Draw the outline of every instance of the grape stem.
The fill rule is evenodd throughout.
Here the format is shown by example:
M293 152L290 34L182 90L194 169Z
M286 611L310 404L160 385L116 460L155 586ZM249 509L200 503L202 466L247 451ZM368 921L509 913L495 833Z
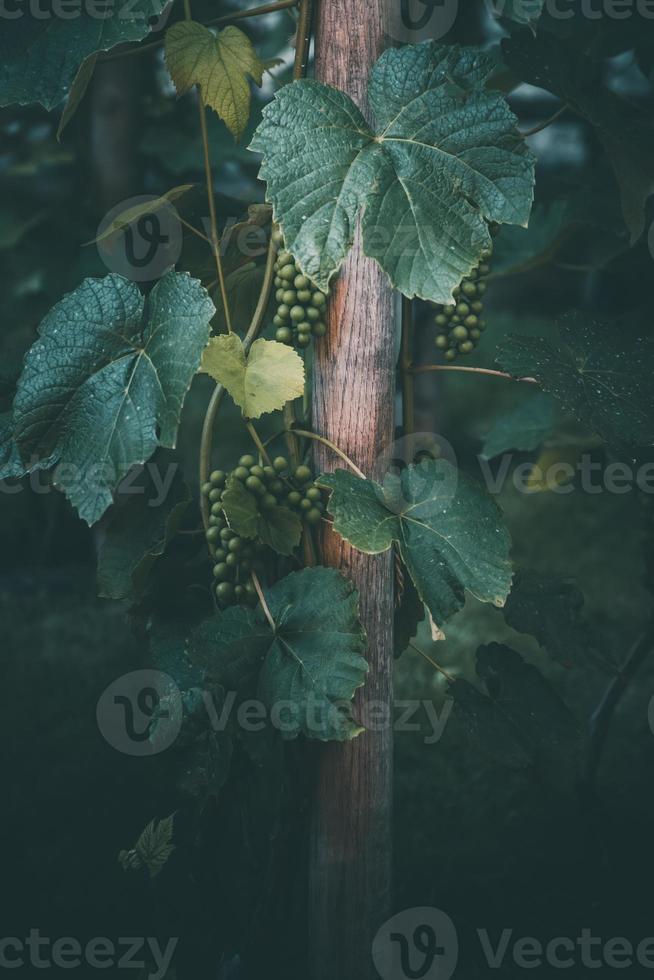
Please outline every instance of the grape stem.
M444 364L440 365L424 365L410 368L411 374L418 374L430 372L450 371L466 373L472 373L502 378L508 380L539 385L539 383L535 378L527 377L516 378L509 374L501 371L487 368L468 366Z
M259 452L267 465L271 466L272 464L268 453L264 444L260 438L251 420L246 419L245 424L248 431Z
M547 128L554 123L570 108L568 104L564 104L550 117L533 128L521 134L524 140L539 133Z
M456 679L454 676L449 673L434 660L417 646L416 644L411 641L409 643L410 648L416 652L441 674L451 683L455 683Z
M251 578L264 613L269 624L274 633L276 630L276 625L269 608L259 579L255 571L251 571Z
M351 468L354 473L362 479L366 479L365 475L356 465L341 449L328 439L315 433L305 430L297 429L287 430L297 437L302 437L317 441L328 447L335 453Z
M222 385L217 384L214 391L206 412L201 439L199 470L200 487L208 481L211 464L211 457L214 429L220 407L226 391ZM258 335L264 319L274 278L274 266L277 249L271 234L263 283L257 306L243 343L244 350L247 354ZM205 530L209 528L209 521L210 511L208 499L203 495L201 505L202 517Z

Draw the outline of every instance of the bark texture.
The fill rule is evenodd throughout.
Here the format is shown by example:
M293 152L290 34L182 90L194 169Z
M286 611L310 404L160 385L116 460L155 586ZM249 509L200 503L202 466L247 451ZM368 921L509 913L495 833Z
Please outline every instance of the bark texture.
M348 745L329 745L315 749L315 793L313 802L310 863L310 975L313 980L367 980L378 975L373 966L370 947L376 931L389 915L391 880L392 730L390 723L371 730ZM395 341L392 292L378 265L364 256L358 241L333 286L329 307L328 334L316 347L313 406L314 429L339 445L367 475L373 473L375 461L394 438ZM361 615L368 634L369 679L357 700L357 718L379 727L380 707L391 718L393 653L393 579L391 554L369 557L354 551L328 530L322 543L322 562L339 568L357 584L361 598ZM346 91L367 115L366 92L369 72L384 48L384 0L320 0L316 13L316 78ZM327 449L316 448L317 471L330 470L341 464Z

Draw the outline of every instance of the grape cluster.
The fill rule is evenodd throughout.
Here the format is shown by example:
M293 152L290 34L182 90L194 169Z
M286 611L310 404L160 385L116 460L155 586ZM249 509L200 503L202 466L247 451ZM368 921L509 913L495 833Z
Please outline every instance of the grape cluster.
M215 563L213 574L216 580L215 593L220 605L225 607L237 603L257 604L257 592L251 580L251 571L262 572L264 568L263 558L266 548L262 542L245 540L229 527L224 512L222 499L230 476L240 481L248 491L257 497L260 511L262 515L278 506L285 506L297 512L304 522L310 525L319 525L324 513L323 493L313 481L311 470L305 464L291 469L286 458L280 456L271 461L273 465L260 465L252 455L244 455L240 459L237 467L229 474L219 470L213 472L202 490L210 505L209 525L206 535Z
M437 348L443 351L445 359L452 362L460 355L467 355L473 352L485 327L485 322L482 316L483 310L483 296L487 286L486 279L490 271L489 261L492 255L492 248L483 251L480 265L453 290L455 303L442 307L435 317L437 332L435 343Z
M312 337L323 337L327 329L324 320L327 299L327 295L317 287L304 275L291 254L287 251L281 251L275 263L275 280L277 308L273 323L276 328L275 338L279 342L302 348L308 347Z

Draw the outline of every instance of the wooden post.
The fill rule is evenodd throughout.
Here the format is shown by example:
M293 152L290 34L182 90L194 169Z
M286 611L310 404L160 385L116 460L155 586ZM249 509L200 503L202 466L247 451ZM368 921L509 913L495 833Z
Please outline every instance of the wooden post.
M390 912L392 775L393 572L391 554L371 557L354 551L329 531L323 541L322 562L340 569L355 582L361 597L361 617L368 634L370 675L357 701L356 712L364 726L371 708L374 728L349 744L319 747L314 757L316 783L311 827L309 938L311 980L379 980L371 959L371 940ZM376 459L394 438L395 345L392 292L378 265L364 256L358 241L333 285L329 308L327 336L316 347L313 404L313 428L339 445L365 473L372 474ZM384 10L387 0L319 0L316 12L316 78L348 93L367 116L366 94L369 72L384 48ZM335 458L321 446L316 451L317 471L334 469ZM389 721L381 727L378 722L384 711Z

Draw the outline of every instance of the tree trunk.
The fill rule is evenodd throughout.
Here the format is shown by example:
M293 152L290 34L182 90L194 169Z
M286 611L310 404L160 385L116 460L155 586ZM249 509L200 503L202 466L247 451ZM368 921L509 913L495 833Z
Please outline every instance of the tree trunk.
M355 582L361 596L361 617L368 634L370 674L355 704L357 716L364 726L367 720L375 726L350 744L320 747L313 758L316 779L311 830L309 931L311 980L367 980L377 975L372 964L371 945L376 931L389 915L391 882L393 599L392 554L372 557L356 552L328 530L322 543L322 562L338 568ZM394 438L395 341L392 292L378 265L363 255L359 239L334 284L329 307L327 336L316 347L313 405L314 429L340 446L365 473L372 474L376 459ZM369 71L383 49L383 11L387 0L320 0L316 20L316 77L348 93L367 115L366 94ZM315 453L318 472L335 468L334 455L320 446Z

